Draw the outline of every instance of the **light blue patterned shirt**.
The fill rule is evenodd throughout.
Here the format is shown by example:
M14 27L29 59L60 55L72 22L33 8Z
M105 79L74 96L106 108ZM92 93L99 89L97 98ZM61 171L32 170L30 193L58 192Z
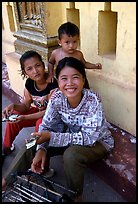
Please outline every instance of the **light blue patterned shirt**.
M72 108L68 102L67 98L63 94L58 88L54 93L49 101L45 114L43 118L42 122L39 127L39 132L47 130L51 132L51 138L49 142L49 146L57 147L61 147L70 145L93 146L97 140L105 146L108 151L114 147L114 140L112 136L110 131L109 131L102 104L101 99L98 94L88 89L83 89L83 96L81 101L76 108ZM38 146L40 147L44 147L44 143Z

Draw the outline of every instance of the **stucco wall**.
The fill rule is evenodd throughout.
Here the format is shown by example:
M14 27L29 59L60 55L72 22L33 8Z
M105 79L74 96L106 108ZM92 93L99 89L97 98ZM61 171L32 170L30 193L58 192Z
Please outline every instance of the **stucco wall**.
M100 3L92 2L83 2L81 3L76 3L76 7L80 9L80 19L81 41L81 49L85 56L86 60L93 62L101 62L103 67L104 68L100 71L87 70L87 74L90 84L91 88L100 93L103 99L106 115L109 121L121 127L132 134L136 135L136 2L111 2L111 10L117 12L118 17L117 24L117 33L116 54L110 55L98 55L98 12L104 9L104 2L98 2Z
M66 20L65 17L65 11L67 4L68 3L60 2L47 2L46 8L47 14L46 24L47 26L47 35L49 36L53 36L57 35L57 31L59 26L62 22Z
M7 4L6 2L2 2L2 17L3 21L4 29L2 29L2 60L5 64L6 63L5 56L6 53L14 52L15 50L14 46L14 42L16 39L17 38L13 37L13 32L10 31L10 28L9 23L7 10L6 6ZM15 18L14 19L15 30L17 29L16 25ZM10 2L10 5L13 6L13 4L14 3Z

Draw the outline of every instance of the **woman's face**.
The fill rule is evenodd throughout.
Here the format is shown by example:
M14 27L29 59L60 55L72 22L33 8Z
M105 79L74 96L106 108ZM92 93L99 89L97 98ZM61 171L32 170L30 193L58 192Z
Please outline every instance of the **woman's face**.
M59 75L58 80L59 87L60 89L63 93L68 99L69 103L70 101L74 101L77 103L75 104L80 103L80 101L82 97L82 91L84 84L84 79L81 73L79 72L74 68L67 66L65 66L61 71Z
M30 58L26 60L25 59L24 66L24 70L26 75L28 75L28 77L35 81L39 81L44 78L45 69L43 63L36 57L32 57Z

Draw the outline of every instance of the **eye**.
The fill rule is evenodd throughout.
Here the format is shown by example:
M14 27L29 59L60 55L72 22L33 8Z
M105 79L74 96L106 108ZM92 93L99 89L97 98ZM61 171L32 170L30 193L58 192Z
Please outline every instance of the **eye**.
M43 64L36 64L36 67L38 67L42 65Z
M26 71L31 71L32 69L32 67L28 67L27 69L26 67Z
M77 75L74 75L73 78L76 79L81 78Z
M64 81L68 79L65 77L61 77L61 80L65 80Z

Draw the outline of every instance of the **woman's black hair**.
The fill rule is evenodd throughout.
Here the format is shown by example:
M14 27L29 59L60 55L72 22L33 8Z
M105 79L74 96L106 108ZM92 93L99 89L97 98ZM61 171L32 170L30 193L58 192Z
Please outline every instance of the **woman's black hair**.
M60 41L63 34L65 34L69 36L73 36L71 37L78 35L79 37L80 31L79 33L79 29L74 23L68 22L67 22L63 24L58 28L58 37Z
M88 81L86 76L85 67L83 63L79 60L73 57L66 57L62 59L61 59L58 64L56 68L56 78L58 79L60 73L62 69L66 66L72 67L73 68L77 70L83 77L85 81L84 88L89 88L89 86Z
M24 62L28 59L32 57L34 57L38 58L43 64L45 68L45 65L40 54L33 50L28 50L30 51L27 51L21 56L20 61L21 71L20 69L21 75L21 77L22 75L24 79L26 76L24 68Z

